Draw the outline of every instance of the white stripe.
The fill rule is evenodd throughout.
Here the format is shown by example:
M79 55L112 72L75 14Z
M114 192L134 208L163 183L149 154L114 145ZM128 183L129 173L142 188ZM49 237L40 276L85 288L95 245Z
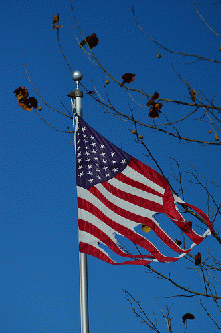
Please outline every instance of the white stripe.
M87 190L81 187L77 187L78 198L79 197L86 200L92 204L96 207L106 216L115 222L119 225L121 225L131 230L132 232L141 237L146 241L146 238L141 235L134 230L134 228L141 224L132 221L121 216L111 210L106 206L97 198ZM79 217L83 220L88 218L87 212L84 209L78 209L79 213ZM159 228L159 223L152 217L154 216L147 216L156 224ZM124 237L124 235L123 235L118 231L115 232L114 228L109 227L111 231L112 229L115 233L120 234ZM87 216L86 218L83 217ZM108 236L110 237L109 233ZM88 221L89 222L92 220ZM150 243L153 245L151 242Z
M148 192L142 190L127 184L117 179L113 178L114 179L110 179L108 182L116 188L132 195L139 196L137 197L142 197L143 199L155 202L159 204L163 205L163 198Z
M96 246L99 242L107 246L107 245L103 243L100 239L93 235L85 231L79 230L79 241L90 244L99 249L100 249L98 245ZM83 220L91 219L88 222L99 227L100 221L103 225L105 224L101 221L95 216L94 216L83 209L78 209L79 214L79 218ZM124 225L121 223L118 223L120 218L121 222L122 222L123 219L127 222L125 222L125 226L132 231L135 235L139 235L144 241L148 241L160 254L162 254L153 243L138 233L132 228L128 225L128 221L131 225L131 221L118 216L118 219L117 224L119 224ZM108 228L110 232L106 233L114 242L118 247L117 242L117 241L114 237L114 233L116 233L125 237L125 236L121 234L122 233L116 231L112 228L107 225L106 225L105 229ZM132 223L133 226L140 225L137 223ZM103 207L99 206L99 210L103 211L102 210ZM103 205L102 202L101 205ZM106 214L106 212L103 213ZM113 214L116 215L118 214Z
M77 191L78 197L79 197L86 200L91 203L96 207L105 215L112 220L118 223L119 224L124 226L133 231L134 231L134 228L140 224L125 218L119 215L111 210L106 206L97 198L87 190L81 187L77 187Z
M101 183L94 186L95 187L111 202L121 208L137 215L139 215L143 217L147 217L152 218L152 217L156 212L150 210L146 208L141 207L132 203L126 201L122 199L117 197L111 193L110 193Z
M119 224L124 226L131 230L136 234L139 234L142 238L146 240L146 238L141 235L133 229L141 223L137 223L130 220L122 217L112 211L106 206L97 198L87 190L81 187L76 188L78 192L78 196L84 199L85 199L91 203L95 206L108 217ZM168 238L172 241L172 243L177 245L174 241L160 226L158 222L154 219L152 215L145 214L145 217L147 217L151 219L157 226L161 231L162 233L166 234ZM79 209L81 216L80 216L84 221L84 216L87 212L82 209ZM152 214L154 214L154 212L153 212L148 211ZM105 229L101 229L105 232L106 233ZM111 227L110 230L114 230ZM116 231L116 233L120 234L120 233ZM100 189L101 186L99 186L99 191ZM107 235L111 238L109 234ZM98 228L100 227L97 224ZM91 220L87 221L90 222ZM179 246L178 247L181 249Z
M106 224L91 213L79 208L78 211L78 215L81 219L90 223L98 228L102 231L109 237L110 237L115 244L117 244L117 241L114 235L115 234L117 234L122 235ZM162 233L166 234L168 238L176 245L181 249L171 238L168 234L165 233L163 229L157 223L158 227L161 231ZM141 235L133 230L136 234L139 234L142 238L146 240L146 238ZM153 244L151 241L150 243L153 245Z
M153 218L153 216L156 212L137 206L131 203L129 203L123 200L118 198L105 189L102 184L98 184L95 186L99 191L99 192L103 194L107 199L115 205L121 208L130 212L134 212L137 216L147 217L151 219L156 223L158 222ZM96 197L86 189L85 189L81 187L77 186L77 191L78 197L82 198L90 202L95 206L99 208L103 213L115 221L118 221L118 219L122 219L126 221L119 224L121 224L125 226L128 224L134 227L135 227L140 223L132 222L133 221L127 219L120 216L116 213L111 210L105 205ZM107 215L109 214L110 216Z
M185 205L185 203L181 198L174 194L173 195L174 201L178 203L184 203Z
M102 231L116 244L117 242L116 237L115 239L114 233L117 233L110 227L91 213L79 208L78 210L78 214L79 218L83 218L81 219L90 223L98 228Z
M147 178L138 172L136 171L132 168L128 166L122 171L122 175L123 174L128 177L145 185L153 189L162 194L164 194L165 190L165 189Z
M100 242L101 244L101 241L97 238L90 234L84 231L79 230L79 244L80 242L85 243L91 245L96 248L102 252L108 257L110 258L107 252L103 250L103 249L99 247L98 243Z
M87 190L81 187L77 187L78 197L85 199L96 207L109 218L116 222L117 224L125 226L133 232L141 237L146 241L148 240L133 229L141 223L136 223L128 219L122 217L112 211L106 206L97 198ZM104 223L91 213L79 208L78 210L79 214L79 218L95 225L108 235L116 244L117 242L114 237L114 233L121 234L115 230ZM95 246L98 242L104 243L96 237L86 232L80 231L81 233L79 240L85 243L92 245L101 250L106 254L107 253L97 246L99 245ZM165 233L160 227L158 222L151 216L151 219L158 227L160 229ZM158 252L162 254L150 240L149 243L153 245L157 250ZM174 243L174 242L169 235L167 235L170 240ZM155 259L154 261L159 261ZM195 244L191 245L194 246Z

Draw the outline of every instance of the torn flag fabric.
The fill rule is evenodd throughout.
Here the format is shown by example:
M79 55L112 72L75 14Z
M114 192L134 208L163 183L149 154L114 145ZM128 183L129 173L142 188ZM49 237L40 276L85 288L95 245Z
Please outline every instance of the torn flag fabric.
M79 247L80 252L92 255L111 264L135 264L146 265L153 261L166 263L176 261L190 251L193 246L200 243L212 230L212 226L208 216L199 209L191 205L185 204L199 214L207 223L209 228L202 236L197 234L192 228L192 222L186 222L176 207L174 201L181 202L180 197L173 197L167 180L157 172L117 147L102 136L87 124L81 117L76 115L76 179L77 185L78 207ZM183 250L160 226L153 216L157 213L165 213L181 231L189 237L193 243L191 247ZM174 257L167 256L160 252L154 244L135 230L138 225L147 225L165 245L180 255ZM116 235L125 237L145 250L146 254L133 255L124 251L117 242ZM109 254L104 250L106 246L119 256L128 259L123 262L118 262L110 258Z

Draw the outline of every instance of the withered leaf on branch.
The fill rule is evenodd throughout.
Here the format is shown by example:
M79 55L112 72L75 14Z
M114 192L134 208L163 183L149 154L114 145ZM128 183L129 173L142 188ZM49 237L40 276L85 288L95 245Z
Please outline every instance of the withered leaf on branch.
M149 117L153 119L157 119L159 117L159 113L161 113L160 108L161 110L162 105L163 104L159 103L152 102L151 106L152 106L149 110Z
M50 24L54 25L52 24L58 24L59 22L59 13L56 13L58 14L54 16L53 19L53 23Z
M159 113L161 113L160 108L161 110L162 104L158 102L159 103L155 103L155 100L159 98L159 92L158 94L155 90L155 92L149 101L147 101L146 105L148 106L152 106L149 110L149 117L153 119L155 119L159 117Z
M38 105L38 103L35 97L29 97L29 99L27 99L27 100L29 104L29 106L34 107L32 108L36 109Z
M149 105L153 105L153 102L157 99L159 98L159 92L158 94L155 90L155 92L149 101L147 101L146 105L149 106Z
M16 89L15 89L14 93L16 94L16 97L18 101L19 106L21 106L24 110L29 111L31 111L32 108L34 108L36 109L38 104L37 100L33 97L31 97L27 98L29 94L26 88L24 87L20 87Z
M154 104L152 107L152 108L149 109L149 117L153 119L157 119L159 116L159 112L160 112L155 106Z
M157 103L154 105L156 109L160 112L159 110L161 109L162 105L161 103Z
M29 111L31 111L33 107L35 110L37 107L37 103L38 103L36 99L33 97L31 97L27 99L22 100L24 99L22 99L18 102L19 106L21 106L24 110Z
M99 40L94 32L92 35L86 37L86 39L82 40L80 44L81 47L83 47L87 42L90 49L91 49L96 46L97 46L97 45L99 41Z
M219 141L219 138L217 134L215 134L215 141Z
M186 315L185 313L182 317L184 325L187 319L191 319L191 320L195 319L194 315L190 313L186 313Z
M125 84L126 83L130 83L134 81L135 77L136 74L128 73L124 73L126 74L122 75L123 82L122 82L121 86Z
M195 256L195 265L200 265L201 261L201 254L198 252Z
M16 97L18 101L22 99L27 99L27 98L29 94L26 88L21 86L22 87L20 87L16 89L15 89L14 93L16 94Z
M196 94L195 89L193 89L190 91L191 99L195 104L195 96Z
M32 107L29 107L28 104L27 100L23 101L25 102L20 101L18 102L19 106L21 106L24 110L29 111L33 110L32 109Z
M58 14L54 16L53 19L53 23L50 24L53 25L53 29L57 29L61 27L63 27L63 25L59 25L59 13L56 13Z

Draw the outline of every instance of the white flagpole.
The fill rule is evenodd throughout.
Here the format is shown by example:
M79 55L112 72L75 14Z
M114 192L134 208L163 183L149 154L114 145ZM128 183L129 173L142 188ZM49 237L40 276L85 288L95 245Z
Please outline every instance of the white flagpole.
M79 256L80 276L80 304L81 326L81 333L89 333L89 329L88 306L88 285L87 262L87 255L84 253L79 252ZM83 93L79 88L79 83L83 76L81 72L76 70L73 74L73 79L76 83L76 91L71 91L67 96L71 97L72 107L73 113L76 112L78 115L82 117L82 101ZM75 119L74 114L73 114L73 127L74 125L74 117ZM74 97L74 101L73 103L73 99Z

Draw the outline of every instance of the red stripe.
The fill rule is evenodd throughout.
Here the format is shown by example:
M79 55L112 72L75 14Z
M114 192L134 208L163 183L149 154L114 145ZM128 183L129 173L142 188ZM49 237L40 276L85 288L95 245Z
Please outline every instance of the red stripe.
M107 256L101 251L89 244L80 242L79 245L79 251L82 253L84 253L95 256L96 257L99 259L103 259L102 260L112 264L115 264L115 262Z
M110 237L98 228L92 224L87 221L80 219L79 218L78 223L79 228L81 231L85 231L90 234L94 236L104 243L112 250L119 255L124 257L135 258L154 258L153 256L149 255L134 255L128 254L123 251L114 243Z
M143 259L131 261L126 261L122 263L117 263L112 260L106 255L101 251L91 245L84 243L80 242L79 247L79 251L83 253L88 253L86 254L92 255L97 258L112 264L115 265L123 265L127 264L138 265L149 265L151 261L149 260L143 260Z
M184 219L176 209L175 206L173 197L169 188L165 191L163 202L164 200L164 211L167 216L187 235L195 244L197 244L201 243L204 238L196 233L195 232L192 228L192 222L186 222Z
M144 176L165 189L164 198L163 196L164 207L163 211L181 230L196 244L197 244L201 243L204 238L196 233L192 228L192 227L191 223L186 222L175 208L174 200L168 183L166 179L157 172L134 158L133 157L129 165L131 167L138 172L144 175ZM161 211L157 210L159 211L157 212L163 212Z
M213 231L213 227L211 222L209 218L203 211L196 207L192 205L185 203L185 205L191 208L197 212L206 222L211 232Z
M79 208L83 209L91 213L109 226L114 230L115 230L125 237L129 239L133 242L147 250L150 253L159 261L161 262L170 261L176 261L177 259L178 258L171 257L167 257L160 253L158 249L150 242L146 239L135 232L117 223L111 219L109 218L104 214L96 207L92 204L86 201L85 199L79 198L78 201ZM179 249L178 253L179 252L185 253L190 251L188 250L184 251L184 250ZM169 238L164 240L169 242ZM171 244L171 240L169 245L168 246L172 245ZM156 224L155 227L156 229Z
M139 182L140 181L135 181L135 180L130 178L122 173L118 173L114 178L119 180L120 181L126 184L131 185L131 186L141 190L145 192L147 192L155 195L159 197L163 197L163 194L162 194L148 186L144 184Z
M189 249L185 250L183 250L179 247L178 247L176 243L172 241L164 231L160 228L150 219L127 211L115 205L102 195L96 187L92 187L89 191L96 197L109 209L119 215L125 218L135 222L138 223L145 224L150 227L161 240L168 246L173 250L179 253L186 253L190 251ZM103 223L106 223L105 219Z
M160 204L153 201L148 200L143 198L123 191L117 188L112 185L107 181L101 184L111 193L117 197L131 203L138 206L148 209L154 212L163 212L163 205L160 205ZM116 202L117 200L117 198L116 197Z
M141 174L148 179L152 181L164 189L168 187L168 183L166 179L161 175L153 169L149 167L140 161L133 157L128 165L128 166L135 170L139 173Z
M114 204L107 199L96 187L93 187L89 189L90 193L94 195L96 197L106 206L111 210L117 214L125 218L135 222L138 223L144 223L142 222L146 219L139 215L128 211Z
M94 187L90 189L90 192L96 197L109 209L117 214L121 216L137 223L145 224L150 227L161 240L168 246L173 250L179 253L185 253L189 252L189 249L185 250L183 250L179 247L178 247L176 243L171 240L165 232L160 228L150 219L146 217L143 217L127 211L117 206L112 203L105 197L99 192L97 188ZM81 208L85 209L90 212L93 213L92 211L87 209L87 201L85 201L85 205ZM106 223L105 219L103 222Z

